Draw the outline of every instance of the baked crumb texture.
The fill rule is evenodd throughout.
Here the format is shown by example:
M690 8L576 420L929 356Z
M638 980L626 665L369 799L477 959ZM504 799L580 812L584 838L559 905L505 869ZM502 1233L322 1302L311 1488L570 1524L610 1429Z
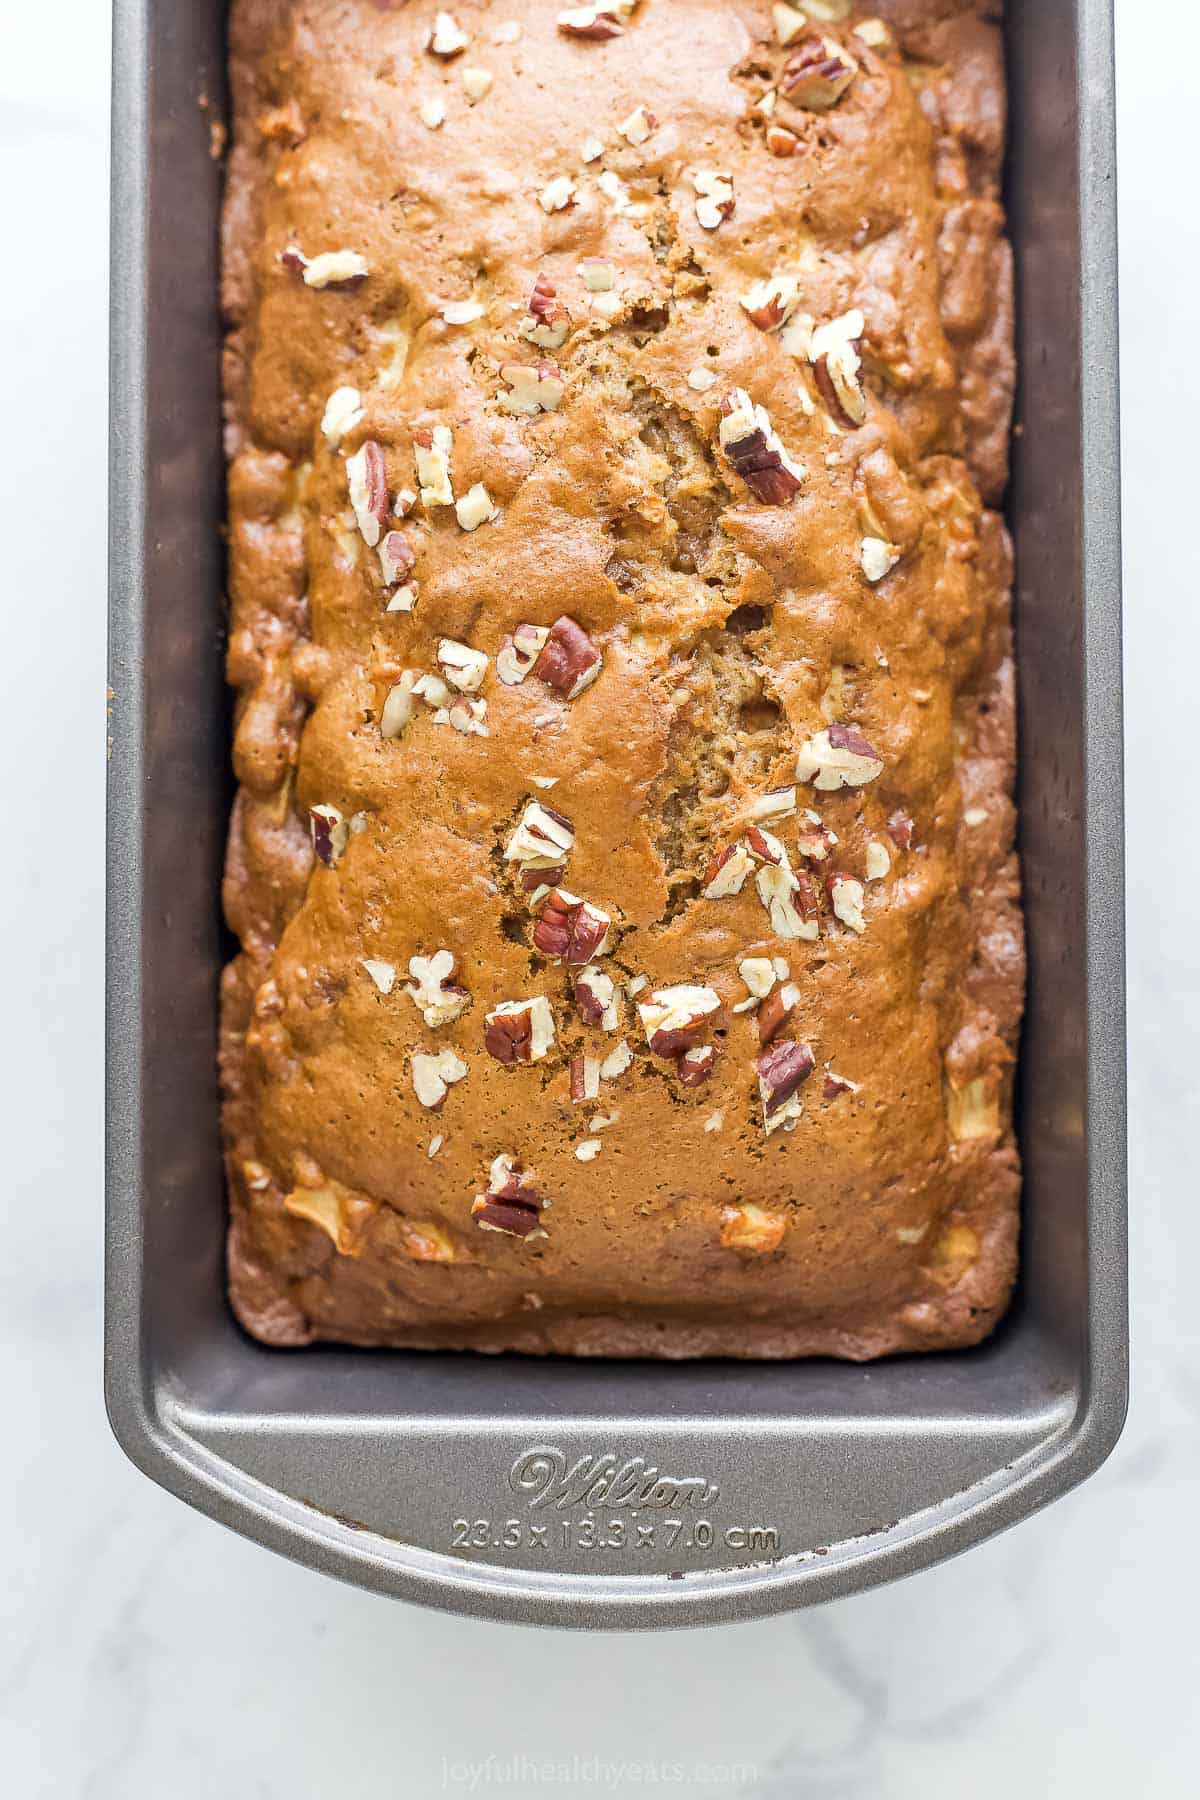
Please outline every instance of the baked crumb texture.
M608 1355L858 1358L974 1343L996 1323L1014 1277L1019 1177L1009 1102L1024 971L1014 828L1009 546L1001 519L1013 370L1010 254L997 191L1004 129L999 7L977 0L769 5L763 0L615 0L611 7L369 0L234 0L231 51L235 106L224 245L236 798L224 901L242 950L225 973L223 1052L233 1306L258 1339Z

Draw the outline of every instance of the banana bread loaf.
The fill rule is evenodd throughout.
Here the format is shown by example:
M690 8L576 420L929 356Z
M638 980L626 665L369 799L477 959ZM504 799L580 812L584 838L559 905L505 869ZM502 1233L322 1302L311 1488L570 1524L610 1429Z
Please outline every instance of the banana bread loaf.
M1010 256L998 192L1005 116L996 0L616 0L559 8L550 1L233 0L234 124L224 233L231 639L237 781L224 902L241 950L225 974L223 1052L233 1306L246 1328L271 1345L341 1342L598 1355L870 1356L976 1342L1003 1311L1014 1275L1019 1173L1011 1126L1011 1076L1024 977L1014 830L1009 548L1002 520L1013 372Z

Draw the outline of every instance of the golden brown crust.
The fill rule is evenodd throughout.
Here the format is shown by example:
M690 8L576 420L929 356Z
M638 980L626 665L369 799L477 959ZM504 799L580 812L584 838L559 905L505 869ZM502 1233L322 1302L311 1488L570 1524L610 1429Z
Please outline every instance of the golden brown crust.
M998 198L1004 103L996 7L962 0L890 0L821 29L857 69L828 111L802 106L765 0L642 0L604 42L565 35L548 4L458 5L467 49L445 60L424 49L437 10L423 0L235 0L230 28L235 117L225 228L226 380L236 777L224 903L243 949L225 975L222 1059L231 1199L230 1284L237 1315L260 1338L603 1355L868 1356L977 1342L1003 1312L1014 1274L1019 1177L1009 1099L1024 972L1011 796L1014 732L1007 540L993 506L1004 490L1012 375L1011 263ZM503 851L530 800L568 816L575 834L560 885L612 916L596 965L617 983L615 1028L580 1020L571 973L532 943L539 919ZM752 871L737 894L706 898L709 858L745 838L754 801L797 780L797 755L832 723L867 740L869 780L824 792L802 760L797 813L762 823L784 846L819 935L778 936ZM433 498L386 522L414 552L415 611L390 611L371 520L352 510L347 463L368 443L380 446L389 502L417 483L414 442L448 425L454 498L482 482L498 513L472 530ZM795 1128L765 1131L757 1074L760 1028L739 963L785 960L772 1002L780 1043L812 1047ZM437 664L442 638L485 654L483 737L418 699L400 736L380 732L387 694ZM577 698L556 690L552 660L511 686L496 669L506 636L567 617L604 658ZM485 1014L532 995L548 1000L557 1038L539 1061L506 1065L485 1047ZM712 988L721 1006L668 1056L652 1053L636 1005L676 983ZM451 950L468 1009L444 1020L409 997L409 960ZM743 389L804 473L756 474L733 401ZM840 389L807 333L862 312L861 373ZM635 1054L590 1100L571 1101L571 1059L604 1059L622 1039ZM358 285L309 285L303 260L345 250L364 259ZM448 1052L440 1113L417 1099L412 1058ZM513 364L539 365L547 411L512 412ZM571 316L564 340L528 303L539 274ZM692 1040L716 1049L715 1072L696 1086L677 1054ZM335 808L329 866L313 855L311 807ZM584 258L611 262L615 312L580 276ZM321 421L336 389L357 390L340 443ZM775 276L792 276L783 333L760 291ZM480 1229L490 1211L540 1227L529 1236ZM442 306L467 300L481 315L448 324ZM566 176L573 203L549 211Z

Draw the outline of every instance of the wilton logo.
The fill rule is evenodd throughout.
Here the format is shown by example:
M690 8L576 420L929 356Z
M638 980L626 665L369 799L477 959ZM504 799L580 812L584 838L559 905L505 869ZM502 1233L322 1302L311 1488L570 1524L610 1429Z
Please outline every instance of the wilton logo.
M511 1466L508 1479L513 1492L527 1495L530 1507L592 1507L667 1510L705 1504L719 1498L720 1487L699 1476L666 1476L640 1456L620 1461L614 1453L581 1456L570 1468L563 1450L553 1446L534 1446L522 1452Z

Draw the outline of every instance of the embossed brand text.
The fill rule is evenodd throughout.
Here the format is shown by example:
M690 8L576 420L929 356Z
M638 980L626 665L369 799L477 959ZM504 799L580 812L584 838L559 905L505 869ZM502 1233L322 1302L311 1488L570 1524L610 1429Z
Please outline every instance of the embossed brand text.
M639 1456L622 1460L615 1454L583 1455L570 1465L564 1451L554 1446L534 1446L520 1453L509 1470L509 1484L513 1491L527 1496L530 1507L591 1507L668 1510L707 1504L719 1497L719 1486L699 1476L668 1476Z

